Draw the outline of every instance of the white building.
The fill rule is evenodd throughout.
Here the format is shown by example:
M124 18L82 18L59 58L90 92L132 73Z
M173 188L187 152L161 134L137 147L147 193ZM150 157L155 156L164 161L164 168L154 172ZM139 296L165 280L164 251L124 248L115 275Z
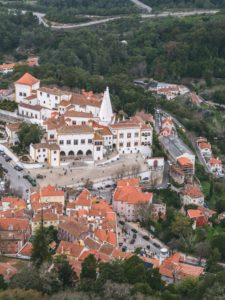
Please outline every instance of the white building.
M208 162L208 166L210 170L210 172L215 173L217 175L222 175L223 173L223 168L222 161L220 159L216 158L210 158Z
M152 137L153 131L151 125L143 124L132 123L129 121L123 121L125 122L120 122L109 126L113 134L113 148L117 149L120 154L137 153L141 153L145 156L151 156Z
M29 73L25 73L20 79L15 82L15 101L19 103L24 100L25 97L31 96L32 92L37 90L40 86L40 82L38 79L34 77L30 74Z
M193 204L197 206L203 206L204 204L204 195L200 189L200 187L196 185L186 185L182 191L181 193L181 197L183 205L188 205Z
M60 149L58 145L56 144L42 143L38 143L40 144L31 144L30 147L30 155L33 160L38 162L40 163L44 163L46 162L53 167L59 167L60 165Z
M37 98L40 105L49 109L57 109L60 102L64 100L67 101L68 101L71 99L72 93L62 91L56 88L52 88L42 87L37 90Z

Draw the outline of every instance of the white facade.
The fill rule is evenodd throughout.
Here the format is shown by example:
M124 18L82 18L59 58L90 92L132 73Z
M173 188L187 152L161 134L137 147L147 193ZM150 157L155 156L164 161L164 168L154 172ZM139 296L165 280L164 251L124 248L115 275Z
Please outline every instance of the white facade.
M99 115L100 123L102 124L109 125L107 124L112 123L113 117L113 112L111 102L109 91L109 88L107 87L105 92L104 93L103 99L102 101L100 110Z
M54 88L53 89L49 88L41 88L37 90L37 95L38 101L40 105L49 109L57 109L60 102L64 100L69 101L71 97L72 94L67 92L64 92Z
M147 128L141 128L143 127L135 124L125 123L121 122L110 126L110 128L113 134L113 148L117 149L117 151L121 154L137 153L140 152L144 155L147 156L151 156L152 150L151 152L152 138L152 127L148 126Z
M51 144L52 145L45 143L41 144L34 144L36 145L31 144L30 147L30 155L33 160L38 162L41 163L48 163L53 167L59 167L60 165L60 153L58 145L54 144L55 145Z

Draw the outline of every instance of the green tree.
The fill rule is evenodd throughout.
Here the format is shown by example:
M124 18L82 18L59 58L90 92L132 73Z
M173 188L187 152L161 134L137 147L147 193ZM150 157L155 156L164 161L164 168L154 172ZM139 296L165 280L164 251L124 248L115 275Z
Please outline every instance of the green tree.
M78 279L71 266L68 261L66 256L64 255L59 255L61 256L57 256L54 261L54 267L56 270L57 271L59 280L62 282L62 286L63 288L75 286L75 280L77 280Z
M35 144L40 142L43 136L43 131L40 126L39 126L36 124L30 124L23 122L20 127L18 133L18 135L19 141L22 147L26 149L29 145L33 143Z
M43 225L43 219L40 226L36 231L32 244L33 246L32 250L32 254L31 259L35 266L39 268L45 261L49 261L51 257L49 250L49 242L46 236L46 231Z
M80 276L80 285L81 289L85 290L89 289L90 290L94 288L95 286L96 281L97 277L97 267L98 265L95 256L91 254L82 262L82 270Z

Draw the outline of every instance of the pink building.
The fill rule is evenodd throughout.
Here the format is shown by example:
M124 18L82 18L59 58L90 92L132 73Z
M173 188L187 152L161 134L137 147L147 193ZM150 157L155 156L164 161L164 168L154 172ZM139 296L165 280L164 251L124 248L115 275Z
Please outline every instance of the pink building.
M152 203L153 195L152 193L144 192L143 193L141 189L139 186L139 179L134 178L132 179L122 180L117 182L117 187L114 194L113 201L113 205L114 211L121 216L123 216L126 220L130 221L134 221L138 219L138 210L142 204L147 204L147 205Z

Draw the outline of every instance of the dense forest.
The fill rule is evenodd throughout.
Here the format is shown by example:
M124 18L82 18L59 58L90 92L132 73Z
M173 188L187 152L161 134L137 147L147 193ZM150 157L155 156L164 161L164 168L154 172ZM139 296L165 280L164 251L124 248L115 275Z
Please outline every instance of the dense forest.
M152 7L157 9L162 8L187 8L194 8L192 7L199 8L225 8L225 1L223 0L141 0L146 4L152 6Z

